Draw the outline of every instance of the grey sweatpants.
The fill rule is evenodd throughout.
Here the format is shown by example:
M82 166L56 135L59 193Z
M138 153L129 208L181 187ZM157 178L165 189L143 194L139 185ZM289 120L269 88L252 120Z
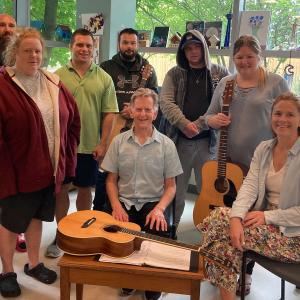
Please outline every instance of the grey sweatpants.
M209 147L210 139L209 137L201 139L195 140L189 140L179 136L177 144L177 149L183 170L183 174L182 174L177 177L176 204L174 223L178 225L184 210L186 193L188 185L192 170L194 169L197 192L200 193L201 187L201 172L203 164L208 160L212 158L209 152Z

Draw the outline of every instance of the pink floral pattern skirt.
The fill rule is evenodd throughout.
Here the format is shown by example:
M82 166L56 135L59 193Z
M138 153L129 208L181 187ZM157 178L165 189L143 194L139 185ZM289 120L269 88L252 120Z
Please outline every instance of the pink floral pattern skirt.
M202 248L213 255L219 258L224 258L228 260L232 263L232 268L225 268L211 262L204 263L207 275L207 279L213 283L230 291L236 291L237 275L237 270L241 270L242 260L242 252L232 246L230 242L229 231L229 218L230 208L221 207L214 210L211 213L202 223L198 225L198 229L203 233L203 243ZM277 226L271 225L261 225L255 228L245 228L244 232L245 238L245 243L244 248L247 250L252 250L267 257L277 260L287 262L300 262L300 237L287 237L282 234Z

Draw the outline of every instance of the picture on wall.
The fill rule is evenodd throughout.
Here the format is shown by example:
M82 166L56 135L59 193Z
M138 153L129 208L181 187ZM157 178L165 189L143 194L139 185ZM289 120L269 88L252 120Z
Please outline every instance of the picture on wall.
M259 41L262 48L262 49L266 49L269 26L271 14L270 11L243 11L241 14L241 18L239 36L243 35L248 34L255 36Z
M138 34L139 46L142 47L149 47L150 45L151 35L151 31L149 30L138 30Z
M211 22L205 22L204 32L204 36L206 40L209 47L214 48L220 48L221 37L222 31L222 21L213 21Z
M100 48L100 36L96 35L96 36L94 35L95 44L94 48L93 57L93 62L98 65L99 65Z
M186 24L186 31L192 30L194 30L192 29L197 30L203 34L204 30L204 21L187 21Z
M152 41L151 43L151 47L166 47L167 41L168 41L169 27L155 27L155 28Z
M82 27L88 30L89 31L94 35L103 35L104 21L104 19L102 13L95 13L91 14L83 14L81 15L82 23Z

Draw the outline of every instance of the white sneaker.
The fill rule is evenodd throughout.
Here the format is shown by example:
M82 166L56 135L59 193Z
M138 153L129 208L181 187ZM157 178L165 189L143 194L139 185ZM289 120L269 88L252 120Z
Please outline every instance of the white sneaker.
M62 252L58 247L56 243L53 243L49 245L46 250L45 256L48 257L52 258L56 258L60 256L61 256Z

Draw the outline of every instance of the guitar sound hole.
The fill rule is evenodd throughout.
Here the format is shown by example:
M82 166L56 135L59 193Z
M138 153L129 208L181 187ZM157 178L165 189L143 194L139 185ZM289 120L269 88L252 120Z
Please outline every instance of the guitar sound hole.
M215 189L220 193L225 193L229 188L229 184L227 178L223 177L218 177L216 181L215 182Z
M104 231L108 232L113 233L119 232L121 229L122 228L116 225L109 225L103 228L104 230Z
M226 193L223 197L223 201L225 206L228 207L232 207L232 205L236 198L237 194L237 193L236 189L232 181L228 180L229 184L229 189L228 193Z

